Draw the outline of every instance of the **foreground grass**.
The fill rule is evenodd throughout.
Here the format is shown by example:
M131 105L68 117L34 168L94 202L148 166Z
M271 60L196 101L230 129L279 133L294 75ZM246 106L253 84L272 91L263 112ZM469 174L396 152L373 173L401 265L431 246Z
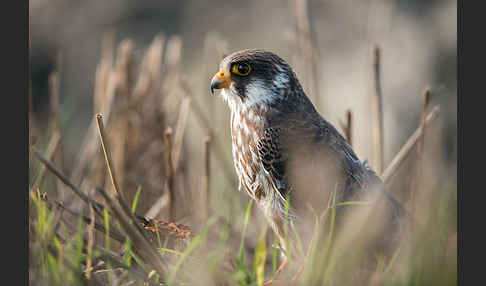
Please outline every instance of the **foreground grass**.
M94 227L80 216L70 225L63 217L63 211L58 207L53 207L40 191L30 191L29 251L31 284L40 285L133 285L212 285L216 284L261 285L266 281L275 278L278 250L267 241L268 231L266 226L259 230L256 247L249 249L246 243L252 200L247 206L240 240L239 249L232 249L228 239L232 231L230 224L221 223L221 218L211 217L200 231L182 243L171 244L171 248L167 247L170 237L160 235L158 229L153 243L168 267L162 273L150 261L144 260L140 245L136 245L130 235L121 231L126 236L123 244L109 236L110 231L122 229L113 214L103 209L103 219L94 219L105 227L97 241L93 235ZM428 220L416 229L410 239L404 239L391 260L384 262L377 258L378 264L370 285L457 285L455 234L455 191L447 190L438 198L436 207L430 210ZM297 285L340 285L356 271L350 261L361 260L359 247L344 249L333 249L333 230L336 207L333 202L321 215L322 222L328 216L327 224L320 224L318 228L330 228L324 245L311 244L306 262L300 265L289 264L289 271L278 278L291 283L291 278L301 266L304 270L294 282ZM135 213L138 195L132 203L131 210ZM217 234L217 241L210 241L210 233Z

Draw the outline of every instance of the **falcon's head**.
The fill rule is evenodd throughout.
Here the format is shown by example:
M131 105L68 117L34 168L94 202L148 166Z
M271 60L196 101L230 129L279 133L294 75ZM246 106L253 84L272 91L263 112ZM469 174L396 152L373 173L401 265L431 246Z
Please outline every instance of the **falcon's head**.
M222 89L223 98L227 101L232 110L245 110L251 107L258 107L266 109L268 107L279 102L285 102L292 96L303 93L301 86L291 68L283 59L271 52L251 49L236 52L224 58L220 64L220 70L213 78L211 82L211 92L214 93L214 89Z

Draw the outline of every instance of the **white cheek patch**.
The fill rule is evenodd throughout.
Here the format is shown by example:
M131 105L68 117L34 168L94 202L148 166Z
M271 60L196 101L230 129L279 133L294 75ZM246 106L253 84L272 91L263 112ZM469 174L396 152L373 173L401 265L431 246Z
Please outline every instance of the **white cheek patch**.
M241 99L233 83L227 88L222 89L221 95L228 104L230 108L233 112L244 112L252 107L257 106L265 110L275 101L278 96L282 96L289 84L289 79L283 72L274 78L273 86L279 89L280 94L277 94L276 91L270 89L263 81L255 80L249 83L246 87L244 100Z
M254 81L246 86L246 94L245 102L242 104L248 107L252 106L257 105L266 109L266 105L270 104L275 100L275 96L272 91L268 90L266 86L260 81Z

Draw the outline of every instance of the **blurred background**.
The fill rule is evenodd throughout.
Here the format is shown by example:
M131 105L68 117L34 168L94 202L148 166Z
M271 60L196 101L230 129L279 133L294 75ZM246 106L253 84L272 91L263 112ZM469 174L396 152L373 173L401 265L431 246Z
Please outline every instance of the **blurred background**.
M451 191L449 225L455 230L455 203L457 174L457 2L453 0L362 0L261 1L257 0L165 1L30 0L30 66L31 72L30 127L33 143L41 150L48 149L53 129L60 133L59 154L52 159L82 190L111 186L93 119L97 112L103 112L113 148L115 164L120 174L123 190L131 202L138 186L142 189L138 211L151 217L175 218L196 228L200 221L198 205L202 187L209 186L213 212L224 217L235 217L235 229L240 228L248 199L245 193L236 192L236 175L233 169L229 124L229 109L219 96L211 96L209 89L210 80L217 71L222 55L248 48L257 48L273 51L287 61L295 70L307 93L322 115L342 133L347 109L352 113L352 145L360 160L367 159L373 168L377 165L374 156L372 127L374 110L372 106L374 90L373 47L378 46L380 50L380 82L383 99L384 145L383 160L385 168L420 124L424 102L424 89L429 86L432 94L430 106L440 106L439 121L431 127L427 162L424 171L428 186L435 187L428 195ZM162 195L167 191L166 142L163 136L170 126L172 130L172 160L176 172L173 185L179 205L175 217L163 212ZM412 172L405 166L394 193L406 201ZM32 162L30 173L31 184L40 184L37 173L41 165ZM205 137L211 135L210 155L206 161ZM61 186L52 193L65 198ZM47 178L44 186L54 186L55 182ZM249 233L256 232L258 228L249 227ZM207 160L210 166L204 172ZM53 128L53 118L58 126Z
M292 1L100 1L30 0L31 44L30 52L33 105L36 119L44 122L48 108L48 76L54 70L56 54L62 53L62 78L60 85L61 118L65 127L66 151L69 157L74 155L93 115L94 74L99 61L103 33L113 31L117 43L126 38L132 39L138 51L147 47L158 33L180 36L182 40L181 69L190 79L197 100L215 107L214 118L221 122L221 136L228 136L227 117L220 101L209 96L210 75L216 72L219 62L214 36L227 42L227 49L231 52L247 48L259 48L274 51L294 66L301 80L306 82L294 56L298 47ZM338 118L344 118L345 109L351 108L355 117L355 149L361 158L371 158L369 118L370 108L369 99L372 67L371 46L378 43L382 50L382 80L385 133L385 162L389 162L419 122L423 99L421 95L425 86L429 85L437 90L436 100L441 102L447 121L445 149L449 164L456 163L456 126L457 2L452 0L422 1L418 0L396 1L381 0L356 1L310 0L308 4L311 37L318 54L319 94L321 98L319 109L325 118L337 125Z

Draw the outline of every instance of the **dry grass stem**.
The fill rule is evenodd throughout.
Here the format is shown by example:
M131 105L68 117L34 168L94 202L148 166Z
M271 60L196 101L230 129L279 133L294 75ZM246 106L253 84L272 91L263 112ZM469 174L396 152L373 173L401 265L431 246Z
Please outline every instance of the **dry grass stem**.
M107 62L106 63L106 65L110 67L113 63L114 56L113 52L115 48L115 33L112 29L108 31L104 32L102 39L101 52L101 61Z
M102 215L100 211L102 209L102 205L99 203L91 199L83 193L80 189L70 182L71 181L48 160L43 156L33 147L31 147L31 150L36 157L46 166L48 170L55 174L63 183L69 187L87 204L91 204L95 206L96 206L95 210L102 218Z
M49 125L53 127L53 129L58 129L60 128L59 123L59 119L60 101L59 96L60 98L59 91L60 85L59 72L55 71L49 75L49 82L50 100L51 124Z
M50 202L46 197L44 201L49 205L55 204L58 208L76 217L81 217L83 221L89 225L93 224L93 219L70 209L66 207L61 203L57 201ZM125 242L126 238L125 235L124 235L117 230L113 228L112 227L110 223L109 235L110 237L111 238L121 243ZM106 230L105 226L94 221L93 227L97 230L104 234L106 234ZM97 203L101 206L98 208L104 209L105 207L102 203ZM97 213L96 208L92 209ZM91 204L88 205L92 206Z
M105 155L105 159L112 183L115 190L112 194L116 199L118 203L123 211L123 214L118 210L116 206L114 208L113 203L110 207L112 210L117 212L117 216L122 215L124 217L120 220L124 220L125 227L123 228L127 231L128 230L133 234L133 229L138 230L140 235L142 235L146 243L148 243L147 239L144 235L142 230L138 223L127 204L119 187L118 183L117 178L113 169L113 164L112 162L109 144L107 141L106 134L103 123L102 115L97 113L96 117L101 141L103 149ZM100 189L97 190L104 196L106 201L106 192ZM108 203L112 203L111 199Z
M135 80L133 55L134 45L131 40L123 40L120 44L118 51L118 59L117 61L116 70L118 85L116 89L116 94L113 106L114 110L113 111L114 116L109 132L107 132L108 138L111 142L116 142L118 143L112 146L110 151L112 159L113 168L117 170L117 182L120 186L124 186L125 174L125 159L127 136L128 122L128 118L125 111L131 100L131 92L132 92ZM109 179L104 182L108 184ZM108 189L108 185L104 188Z
M372 125L373 135L373 147L374 149L373 154L374 158L375 170L378 174L382 174L383 170L384 162L383 154L384 142L384 136L383 132L384 128L383 115L383 98L382 94L380 72L381 74L380 65L380 61L381 51L379 47L375 45L373 48L373 84L374 90L372 98L372 113L374 117L374 121Z
M429 106L430 101L431 93L430 87L426 87L423 93L424 99L424 103L423 107L421 120L420 127L422 131L419 136L417 144L417 156L415 171L415 175L412 180L411 184L410 197L410 206L412 215L415 216L415 200L416 194L420 189L420 182L422 178L423 164L423 155L425 143L425 138L427 122L427 114ZM412 232L415 225L411 224Z
M123 42L119 44L116 68L112 68L113 60L113 49L114 43L113 35L105 34L102 50L103 57L96 70L94 100L94 112L103 114L105 122L109 122L111 115L117 90L120 90L122 79L132 79L133 75L119 74L132 65L131 60L127 59L133 49L130 43ZM97 127L96 119L94 117L89 126L76 161L77 162L71 176L75 183L81 183L84 171L92 161L99 149L98 148L96 137Z
M176 130L174 138L174 145L172 149L172 157L174 160L172 167L175 172L177 172L179 166L180 156L183 144L183 138L186 125L190 109L190 105L192 100L190 96L184 96L180 105L179 116L177 123Z
M164 133L164 142L166 147L165 156L166 154L165 162L166 160L167 172L166 193L169 195L168 200L169 212L168 210L169 216L169 221L175 221L176 216L175 211L176 213L176 197L174 187L174 175L175 175L173 166L174 166L172 158L172 135L173 133L172 128L168 127Z
M121 226L125 231L133 240L133 244L139 246L138 250L139 250L141 255L146 258L149 263L155 268L154 270L158 273L160 277L163 277L167 270L167 266L162 259L153 245L149 242L148 238L144 235L143 231L140 226L135 220L131 214L124 211L117 206L110 197L105 191L101 189L97 189L98 191L103 197L107 203L107 205L110 210L114 215L119 222Z
M310 21L308 13L308 0L294 0L292 10L294 14L295 24L295 31L298 42L298 53L303 63L304 75L304 85L309 96L318 108L320 104L319 89L318 80L319 80L317 67L318 61L317 52L313 44L311 36Z
M154 39L152 43L148 49L142 61L140 69L140 74L137 81L133 91L133 99L130 104L129 108L140 104L139 100L146 99L147 96L150 95L152 90L160 90L161 86L162 70L162 57L164 49L165 37L163 34L158 34Z
M382 180L384 181L386 185L390 184L391 180L401 165L409 155L413 148L417 143L422 133L422 126L420 126L409 138L384 171L381 176ZM429 125L438 117L440 109L438 106L434 106L428 114L425 121L426 125Z
M157 199L155 203L151 206L149 210L146 212L145 217L149 218L153 218L157 216L160 212L162 210L168 206L169 204L169 196L165 191L164 194Z
M98 150L97 140L95 135L97 131L96 123L96 119L93 119L90 123L87 133L84 138L79 155L76 160L77 162L71 176L74 182L80 183L83 176L84 171L94 157ZM105 121L109 121L111 113L113 100L114 98L117 78L116 73L110 70L106 74L102 73L97 74L96 82L104 80L102 78L106 75L108 79L107 80L106 92L101 94L107 94L97 102L99 106L95 106L95 112L98 112L104 115Z
M421 122L422 130L423 130L420 137L417 148L417 154L420 159L423 155L423 151L425 143L425 138L427 119L427 114L429 107L431 95L431 91L430 87L426 87L424 90L423 94L424 98L424 103L422 113Z
M112 194L119 199L123 199L123 195L120 190L115 172L113 168L113 162L110 151L110 148L107 141L107 137L103 122L103 117L101 114L97 114L96 117L98 128L99 133L106 162L107 166L114 189L115 192Z
M164 138L165 153L164 151L165 158L164 158L166 169L166 177L164 183L164 194L158 198L156 202L152 205L148 211L145 216L151 218L156 217L164 208L168 206L168 216L170 221L174 221L175 215L175 204L174 179L175 171L174 166L179 163L173 163L172 154L173 154L172 139L171 140L173 132L172 128L168 127L164 133Z

